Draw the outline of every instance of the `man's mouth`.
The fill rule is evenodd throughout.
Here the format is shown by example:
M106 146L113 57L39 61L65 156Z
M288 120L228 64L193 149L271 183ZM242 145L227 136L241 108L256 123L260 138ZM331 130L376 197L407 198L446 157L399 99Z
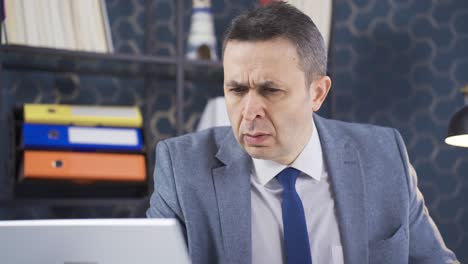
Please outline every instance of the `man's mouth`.
M260 145L265 141L267 140L270 135L266 133L257 132L255 133L250 133L244 134L243 141L248 145Z

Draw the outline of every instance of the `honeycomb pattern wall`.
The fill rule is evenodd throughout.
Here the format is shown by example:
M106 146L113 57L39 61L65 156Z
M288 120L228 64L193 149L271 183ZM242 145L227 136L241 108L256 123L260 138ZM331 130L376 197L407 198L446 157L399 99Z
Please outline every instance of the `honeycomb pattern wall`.
M468 150L461 148L450 147L443 142L451 115L463 106L463 96L457 91L468 83L468 2L463 0L336 0L334 9L335 16L332 70L334 82L333 87L335 98L333 110L334 118L348 121L368 123L394 127L400 131L406 143L411 161L418 173L420 189L425 197L426 203L448 246L456 252L462 263L468 262L468 209L466 205L468 189Z

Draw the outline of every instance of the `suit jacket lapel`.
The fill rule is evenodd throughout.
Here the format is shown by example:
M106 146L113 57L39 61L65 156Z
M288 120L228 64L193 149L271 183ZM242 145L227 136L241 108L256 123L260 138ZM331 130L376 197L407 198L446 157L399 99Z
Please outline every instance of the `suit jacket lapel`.
M222 143L216 157L224 164L212 170L220 220L224 251L229 263L251 263L251 210L250 187L251 159L238 144L230 130Z
M367 217L365 203L366 193L361 166L359 158L359 153L353 144L352 140L345 135L342 131L334 130L332 126L327 124L327 120L322 118L314 114L314 119L319 133L325 162L331 177L331 182L337 207L337 214L344 255L345 263L350 263L363 264L368 263L368 250Z

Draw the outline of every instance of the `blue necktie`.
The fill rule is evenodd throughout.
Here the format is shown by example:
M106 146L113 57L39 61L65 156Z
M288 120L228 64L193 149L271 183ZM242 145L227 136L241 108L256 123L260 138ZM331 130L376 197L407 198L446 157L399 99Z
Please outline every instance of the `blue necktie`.
M283 188L282 211L284 234L284 240L286 260L288 264L311 264L312 262L309 242L307 228L303 206L300 198L295 188L296 179L300 172L299 170L289 167L279 173L276 177Z

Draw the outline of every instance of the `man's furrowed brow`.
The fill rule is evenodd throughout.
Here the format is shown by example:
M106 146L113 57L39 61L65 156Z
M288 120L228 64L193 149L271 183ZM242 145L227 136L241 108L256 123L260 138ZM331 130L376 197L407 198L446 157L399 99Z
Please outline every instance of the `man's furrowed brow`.
M248 85L244 83L241 83L237 81L233 80L232 80L226 83L227 88L228 87L248 87Z
M257 84L258 87L267 88L274 88L278 87L277 83L276 83L273 81L268 80Z
M278 84L276 82L269 80L262 82L256 84L255 86L260 87L273 88L278 86ZM226 83L227 88L228 87L249 87L249 84L243 83L233 80L230 81Z

